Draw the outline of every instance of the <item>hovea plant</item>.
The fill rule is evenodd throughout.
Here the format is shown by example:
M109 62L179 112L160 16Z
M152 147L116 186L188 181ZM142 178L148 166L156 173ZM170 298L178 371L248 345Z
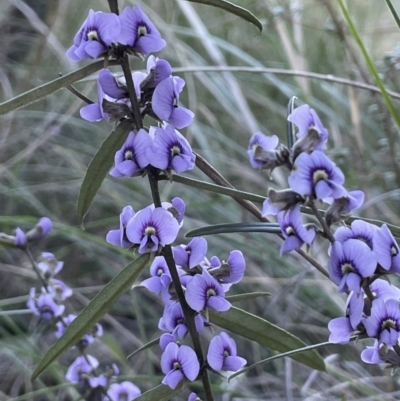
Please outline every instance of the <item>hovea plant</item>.
M387 279L400 273L399 249L392 226L351 216L364 202L365 192L347 186L345 173L333 160L329 144L329 121L323 121L315 110L307 104L298 105L294 97L289 101L286 138L256 132L250 139L247 150L249 165L261 173L266 169L269 175L278 168L287 181L287 189L269 189L267 198L235 189L204 157L194 151L189 137L182 130L190 126L196 118L193 111L180 104L187 85L182 77L175 75L169 61L153 55L168 46L154 22L139 5L128 5L119 12L118 0L109 0L110 12L91 9L75 36L66 54L72 62L97 59L97 97L94 102L71 87L83 102L79 115L87 124L105 120L114 127L90 163L80 189L77 212L82 227L93 200L107 175L122 183L146 180L151 196L146 204L138 204L133 195L131 205L125 205L105 235L105 244L117 248L131 261L104 286L82 311L72 310L68 300L74 297L74 291L56 276L65 266L54 254L45 251L36 257L42 240L53 230L51 219L44 217L29 231L16 226L13 233L0 233L0 244L24 252L38 280L29 293L27 309L40 323L53 330L54 343L43 355L32 372L31 381L39 380L52 363L68 351L72 354L70 366L65 366L65 380L79 390L81 400L167 400L176 395L181 399L210 401L227 398L215 394L213 386L229 376L229 380L273 359L289 357L317 371L324 371L327 365L315 348L361 340L365 346L359 358L367 364L387 364L394 369L400 366L400 290ZM295 251L336 286L338 292L348 297L343 316L335 317L329 323L329 341L307 346L301 339L263 318L233 305L237 300L249 300L268 295L254 292L232 295L232 290L246 276L247 244L233 245L226 255L213 255L209 234L253 233L274 234L281 238L280 258ZM161 333L135 353L158 345L155 380L157 385L149 389L139 379L129 380L121 374L117 361L110 366L104 365L92 344L99 342L105 330L99 321L123 294L132 289L136 282L164 305L157 324ZM261 221L213 225L186 232L187 241L181 240L186 218L196 211L194 199L186 199L173 182L228 195ZM251 361L239 338L253 341L279 354L265 360ZM261 23L247 10L223 1L202 1L227 10L261 28ZM213 180L213 184L191 178L190 174L197 168ZM325 267L315 259L315 251L325 245L327 251ZM135 57L142 62L143 71L132 70L131 61ZM250 202L262 200L262 210ZM109 66L118 66L117 74ZM229 384L223 387L228 395Z

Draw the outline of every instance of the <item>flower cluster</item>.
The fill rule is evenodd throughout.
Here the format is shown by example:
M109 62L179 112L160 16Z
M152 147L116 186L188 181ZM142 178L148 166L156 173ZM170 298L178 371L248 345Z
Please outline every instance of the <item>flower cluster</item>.
M158 327L165 332L160 339L160 346L162 350L161 367L166 376L162 382L174 389L182 379L196 380L200 372L199 357L191 347L180 343L189 331L183 308L191 308L197 333L210 325L208 321L208 308L220 312L226 311L232 306L225 296L231 285L239 282L244 275L245 263L242 253L237 250L232 251L226 261L215 256L208 260L206 256L208 242L203 238L195 238L188 244L173 247L173 266L169 265L164 256L163 248L173 244L183 223L186 206L181 198L176 197L169 202L156 202L136 212L132 206L125 206L121 212L119 228L110 231L106 238L108 243L143 254L151 251L155 256L150 269L151 276L141 284L162 297L165 304L164 312ZM167 61L150 55L147 60L147 73L136 71L122 77L115 76L107 68L101 71L97 78L98 101L81 108L81 117L93 123L107 117L110 122L129 120L133 127L121 148L116 153L110 175L116 178L142 176L148 173L151 180L163 173L169 178L173 172L182 173L195 167L195 156L188 141L177 129L185 128L192 123L194 113L179 105L179 96L186 84L182 78L172 75L172 68ZM91 11L75 38L73 46L66 53L74 61L102 56L125 60L126 53L145 56L166 46L158 31L139 6L125 8L119 16L112 14ZM207 358L208 368L216 371L227 370L238 371L247 361L237 356L235 341L223 332L211 340ZM83 360L80 356L70 368L67 377L75 382L84 382L92 387L98 383L105 388L110 384L92 373L97 365L96 361ZM141 119L149 117L156 121L157 125L144 128L137 121L137 113ZM173 282L170 269L176 269L180 282ZM177 284L181 294L184 293L184 298L177 296ZM67 321L71 321L76 317L70 314ZM59 336L64 331L60 325ZM194 392L189 398L196 399Z

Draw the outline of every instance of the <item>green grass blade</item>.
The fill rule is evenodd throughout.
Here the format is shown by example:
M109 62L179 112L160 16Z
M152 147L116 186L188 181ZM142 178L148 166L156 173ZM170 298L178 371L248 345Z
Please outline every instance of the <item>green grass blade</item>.
M369 70L374 79L376 84L380 90L385 103L390 113L398 128L400 129L400 118L397 112L392 100L389 95L384 85L382 80L379 75L378 71L374 63L369 55L367 50L363 43L355 25L345 5L343 0L339 0L339 4L341 9L350 31L359 48L363 55Z
M191 237L207 235L222 234L226 233L253 232L262 232L267 233L280 234L281 230L278 223L258 222L246 222L244 223L236 223L220 224L209 226L207 226L192 230L186 233L184 237Z
M67 328L63 336L51 347L40 361L31 377L32 382L36 378L56 359L63 353L79 341L101 317L107 313L107 312L119 298L123 294L128 290L148 263L150 259L150 254L146 254L140 256L135 260L129 264L100 291L78 316Z
M244 300L248 300L266 296L270 296L270 293L266 292L254 292L250 293L247 293L236 295L227 296L226 299L230 302L232 303L237 302Z
M134 351L132 353L127 356L127 360L128 359L133 356L142 351L152 347L153 346L158 344L160 339L161 338L157 338L145 344L141 347Z
M333 345L329 341L297 349L276 355L273 356L260 361L246 367L230 376L229 375L228 381L237 376L244 373L249 370L255 367L259 366L277 359L294 355L300 353L312 350L323 347L329 345Z
M246 338L255 341L262 346L281 352L286 352L305 347L306 345L302 340L266 320L235 307L231 307L227 312L219 313L209 309L209 317L211 322L225 329L229 330ZM325 371L325 362L318 353L312 350L299 354L294 354L292 358L316 370Z
M115 130L111 132L107 138L103 143L91 162L85 176L80 190L77 207L78 220L83 228L83 221L95 196L99 189L106 175L112 166L113 164L115 152L121 147L125 139L127 131L128 131L131 125L130 121L125 120L117 126Z
M55 79L47 83L30 90L0 104L0 115L4 115L10 112L33 103L53 93L62 88L64 88L90 75L104 67L104 60L100 60L78 70L61 77ZM109 65L115 64L115 62L109 61Z
M172 398L171 397L179 393L181 390L183 386L184 382L182 382L173 390L169 388L169 387L162 384L144 393L139 397L135 398L136 401L168 401Z
M188 1L201 4L214 6L215 7L220 8L241 18L253 24L262 32L262 24L251 12L244 8L236 5L232 3L225 0L188 0Z
M399 29L400 29L400 19L391 1L392 0L385 0L387 5L391 12L394 18Z

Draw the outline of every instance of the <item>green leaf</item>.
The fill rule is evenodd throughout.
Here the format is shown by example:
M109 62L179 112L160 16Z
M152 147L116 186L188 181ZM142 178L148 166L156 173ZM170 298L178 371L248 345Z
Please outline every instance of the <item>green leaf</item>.
M235 307L231 307L227 312L219 313L209 309L209 317L211 322L225 329L229 330L246 338L252 340L265 347L281 352L286 352L307 346L304 342L295 336L288 332L271 323L266 320ZM308 351L301 354L296 354L292 358L314 369L324 371L325 367L324 361L318 353L314 351Z
M251 232L261 232L268 233L281 234L281 230L278 223L258 222L245 222L243 223L237 223L219 224L210 226L206 226L198 229L192 230L186 233L184 237L191 237L208 235L228 233Z
M31 377L31 382L37 377L57 358L63 353L75 344L90 330L92 326L98 322L101 317L107 313L107 312L119 298L124 293L128 290L144 268L148 263L150 259L150 254L145 254L140 256L135 260L129 264L100 291L95 297L83 310L73 322L67 327L63 336L51 347L40 361Z
M400 27L400 19L391 1L392 0L386 0L387 5L389 8L395 20L398 27L399 29Z
M127 132L131 125L130 121L125 120L117 126L115 130L111 132L107 138L103 143L91 162L85 176L80 190L77 207L77 214L82 227L83 229L83 220L89 209L92 202L104 179L113 164L115 152L121 147L124 142Z
M139 397L134 399L137 401L168 401L172 398L171 397L179 393L181 390L185 382L181 382L174 390L170 389L169 387L162 384L144 393Z
M236 5L232 3L225 0L187 0L192 2L206 5L210 5L215 7L220 8L233 14L253 24L262 32L262 24L251 12L244 8Z
M248 300L257 298L259 297L270 296L270 293L266 292L253 292L251 293L247 293L236 295L227 296L226 299L230 302L232 303L237 302L244 300Z
M96 72L104 67L104 60L99 60L76 71L70 73L62 77L57 78L47 83L26 92L0 104L0 116L22 107L26 106L39 100L49 95L62 88L64 88ZM108 60L109 65L116 65L118 62L112 60Z
M332 343L328 341L329 342L325 342L313 345L308 346L294 350L279 354L265 359L248 366L241 370L228 377L228 382L233 378L239 375L244 373L249 370L253 368L264 364L274 360L300 353L319 348L329 345L332 345Z
M134 351L132 353L127 356L127 360L128 359L133 356L142 351L152 347L153 346L158 344L160 339L161 338L157 338L145 344L141 347Z
M398 128L400 128L400 118L397 112L397 110L391 98L390 98L386 88L375 65L368 52L363 42L353 21L343 0L339 0L339 5L349 28L349 30L354 39L363 55L369 70L371 74L374 78L376 85L380 90L385 103L394 121Z

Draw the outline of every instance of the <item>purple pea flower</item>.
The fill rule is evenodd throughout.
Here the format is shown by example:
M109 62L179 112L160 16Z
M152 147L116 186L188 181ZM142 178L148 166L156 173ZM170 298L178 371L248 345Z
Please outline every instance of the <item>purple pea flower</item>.
M147 158L151 165L162 170L171 169L178 173L193 169L195 165L195 156L189 143L184 136L174 129L172 125L168 124L163 128L159 128L155 131L155 135L153 145L147 148Z
M345 179L341 170L321 151L315 150L311 154L305 153L301 153L297 158L288 179L290 187L296 192L303 196L312 195L319 199L323 199L329 197L336 199L345 195L346 191L342 185Z
M202 237L194 237L186 246L184 245L173 247L173 253L176 264L183 268L187 268L191 269L201 263L206 255L208 246L206 239Z
M60 280L55 279L51 279L48 286L49 292L52 296L55 301L61 302L70 297L73 295L73 290Z
M363 204L365 195L363 191L357 190L353 190L355 191L350 191L344 196L340 198L329 201L327 198L325 201L331 204L325 214L325 219L328 225L329 226L349 216L350 212L359 208Z
M380 347L383 347L384 345L379 343L376 339L373 346L368 346L362 351L361 356L362 361L369 364L377 364L385 362L385 361L380 358L380 352L379 354Z
M38 269L42 272L45 278L49 278L54 276L62 270L64 263L65 262L59 261L57 260L55 256L51 253L47 252L43 252L41 255L39 262L37 264Z
M170 77L165 79L158 84L155 89L152 98L152 108L157 117L163 120L170 122L175 128L180 129L184 128L191 124L194 116L194 113L188 109L178 106L179 94L182 90L185 84L184 80L178 77L174 77Z
M65 377L67 381L77 384L82 383L88 379L87 375L91 373L95 369L98 367L99 363L97 359L90 355L85 356L87 357L81 356L77 357L73 363L72 363L68 369Z
M241 369L247 362L245 359L237 356L237 350L235 341L224 332L223 332L213 338L210 343L207 355L207 361L210 367L216 371L220 371L222 370L235 372Z
M128 205L124 207L120 216L120 228L117 230L113 230L109 231L106 237L106 241L111 244L116 246L120 246L123 248L128 248L133 245L128 239L126 235L126 227L131 218L135 215L135 213L132 207Z
M160 337L159 341L159 345L162 350L164 351L170 342L171 343L175 343L176 341L175 336L169 333L163 333Z
M367 244L360 240L350 239L343 243L335 241L332 246L332 250L330 259L328 263L329 276L334 283L338 285L339 292L344 292L351 290L359 294L361 290L361 282L363 278L369 277L374 273L377 264L374 252L369 248Z
M189 396L188 399L188 401L195 401L200 400L197 396L197 394L192 392Z
M18 226L15 230L15 238L14 242L16 246L23 249L26 247L27 243L27 239L25 234Z
M383 299L385 301L391 299L395 299L400 300L400 289L396 287L396 286L389 283L388 281L380 279L378 279L374 281L369 286L372 293L375 297Z
M42 217L33 229L26 233L26 237L28 241L34 239L42 238L47 236L50 232L52 229L52 222L49 218L45 217Z
M120 32L121 27L119 17L115 14L111 13L95 12L90 9L89 14L76 35L72 46L67 50L67 57L73 61L79 61L90 58L97 58L102 55L107 53L109 47L117 38Z
M248 148L247 152L251 166L255 169L261 169L265 168L268 169L272 168L269 158L271 161L275 160L275 149L278 145L279 139L276 135L270 136L266 136L260 132L256 132L250 139Z
M109 400L109 398L113 401L129 401L133 400L137 398L141 395L141 390L137 386L132 383L127 381L124 381L120 383L112 383L107 392L108 397L104 396L103 401Z
M224 284L235 284L241 281L244 275L246 264L242 252L238 250L235 250L230 252L229 258L225 261L220 262L219 258L215 257L215 256L211 258L211 265L216 267L209 270L209 273L221 283Z
M164 331L169 331L176 338L184 338L188 330L186 323L185 317L183 312L181 304L178 302L171 302L165 306L164 312L162 317L159 323L159 328ZM204 323L205 319L199 313L195 317L195 323L197 332L202 331L204 327Z
M340 227L335 231L334 236L336 241L343 243L350 239L355 239L360 240L364 242L373 250L373 240L375 233L378 229L378 227L362 220L354 220L349 227Z
M139 5L135 5L134 7L127 7L120 13L121 28L121 32L118 37L118 42L131 48L134 52L139 53L145 56L153 52L157 52L161 50L166 46L166 42L162 39L160 34L152 22Z
M44 320L50 320L54 317L61 316L65 309L65 305L57 305L54 300L50 293L41 294L36 300L35 295L35 288L31 288L29 296L30 297L27 303L28 308L37 316L41 317Z
M345 344L349 342L352 334L357 328L362 319L363 310L364 306L364 300L363 293L359 294L351 292L347 299L346 306L347 311L345 317L341 317L333 319L329 322L328 327L331 333L329 339L330 343Z
M281 247L280 252L281 256L285 252L290 252L294 250L298 249L305 243L311 245L314 240L316 234L314 228L306 228L302 223L302 215L300 211L300 205L296 205L293 209L286 211L280 211L277 215L279 224L283 235L285 240Z
M110 171L110 175L114 177L133 177L142 174L143 170L149 163L146 153L147 149L152 146L152 141L148 133L144 129L140 129L135 135L134 132L130 132L124 144L120 150L116 152L114 160L115 164L114 168Z
M186 378L191 381L196 380L200 369L199 362L193 349L185 345L179 346L175 343L169 343L167 346L161 357L161 369L166 376L162 381L163 384L168 385L171 389L175 389L179 382Z
M104 111L103 106L103 100L107 98L103 90L100 79L102 77L101 72L97 79L97 88L98 102L97 102L83 106L80 110L80 114L82 118L90 122L95 122L100 121L104 118L108 118L108 114Z
M377 258L378 263L386 270L389 270L400 274L400 249L397 243L392 234L385 223L374 233L373 242L373 248Z
M170 212L161 207L158 207L154 209L148 208L139 211L128 223L126 229L126 235L131 243L139 245L138 253L142 254L148 251L154 252L158 250L160 246L170 245L177 237L179 229L179 224Z
M145 286L148 290L156 294L160 294L164 290L168 290L169 285L171 281L171 276L166 262L164 256L156 256L150 267L150 271L151 277L143 281L141 285Z
M299 128L297 135L298 140L293 144L293 160L301 153L304 152L310 153L314 150L324 150L328 137L328 132L323 125L316 112L307 105L303 105L293 110L293 112L288 116L288 120L294 124Z
M189 282L186 288L185 297L188 304L192 309L198 312L208 308L221 312L229 310L231 306L231 303L225 299L225 293L223 287L205 270L203 270L202 274L196 274Z
M392 346L396 344L400 335L400 314L399 301L394 299L385 300L381 298L379 298L373 301L371 311L371 315L363 319L363 323L369 337L378 339L380 343L383 343Z
M172 73L172 69L170 65L166 60L157 58L152 55L147 59L147 72L150 76L153 70L154 76L154 80L150 86L155 88L161 81L170 77Z
M185 203L182 198L176 197L171 200L171 202L172 208L176 210L172 211L170 210L171 212L177 220L181 227L184 218L186 207Z
M124 99L129 97L126 86L121 82L112 74L110 70L106 69L102 69L98 76L98 85L101 87L104 94L115 100Z

